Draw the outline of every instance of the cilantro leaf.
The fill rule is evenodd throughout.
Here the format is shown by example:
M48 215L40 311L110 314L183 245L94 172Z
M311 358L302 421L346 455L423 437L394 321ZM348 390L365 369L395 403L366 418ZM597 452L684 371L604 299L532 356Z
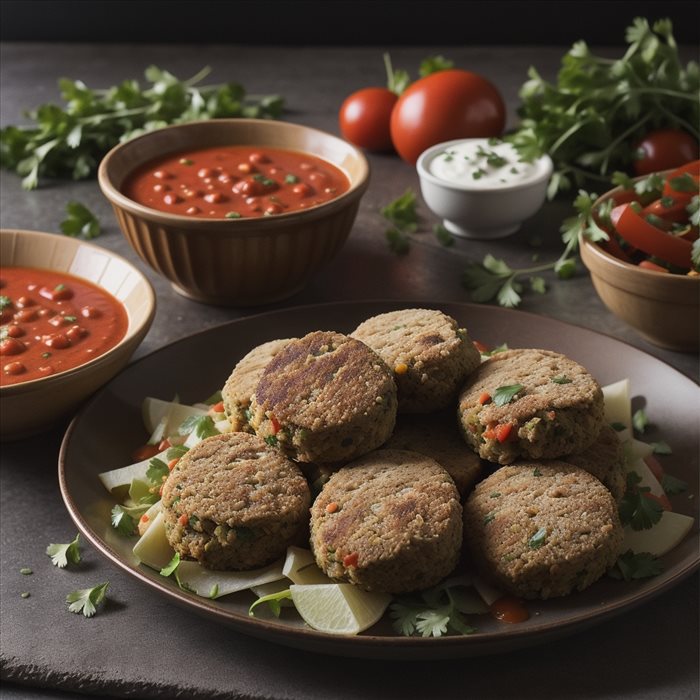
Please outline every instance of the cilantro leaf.
M82 613L86 617L92 617L96 612L97 606L104 600L109 583L105 582L92 588L75 590L66 596L66 602L69 603L69 611L76 613Z
M446 247L450 247L454 245L455 241L454 236L441 224L439 223L434 226L433 230L436 237L440 244Z
M221 390L218 390L215 392L204 401L205 404L210 406L219 403L222 399L222 394Z
M654 454L667 455L672 454L672 448L664 441L659 441L655 442L648 443L652 449Z
M478 607L478 612L483 612L482 607L477 606L460 593L466 585L459 579L454 579L440 584L417 595L397 597L390 605L389 610L393 628L400 634L408 636L418 633L425 637L440 637L451 631L464 635L473 634L477 630L466 623L462 615L463 611L469 609L473 611Z
M59 85L65 105L42 104L27 114L32 123L27 126L8 126L0 130L0 151L2 167L12 170L23 177L22 184L25 189L34 189L43 177L83 179L94 174L102 158L112 147L137 135L170 124L221 117L280 118L284 107L283 99L276 95L248 96L241 85L233 82L216 85L199 85L211 70L207 67L191 78L182 81L170 73L150 65L143 73L150 86L143 87L135 80L126 80L105 90L90 89L80 81L61 79ZM95 229L85 220L67 223L67 235L95 235Z
M663 571L663 567L659 559L647 552L633 553L632 550L628 550L619 556L614 567L607 573L610 577L627 581L656 576Z
M667 495L675 495L687 491L688 486L686 482L668 474L664 474L661 481L662 488Z
M71 201L66 206L67 218L62 221L60 225L61 231L66 235L86 239L92 239L100 235L101 231L100 223L97 218L89 209L79 202Z
M125 510L121 505L116 505L112 508L111 515L111 522L113 527L121 534L126 536L130 536L134 534L136 530L136 521Z
M177 430L180 435L188 435L193 432L197 438L204 438L219 434L219 432L215 426L213 419L207 415L198 415L196 416L190 416L184 420Z
M562 58L559 71L553 81L544 80L535 67L531 67L520 90L519 126L506 137L524 157L547 152L555 163L548 194L551 199L560 191L592 181L602 182L607 190L614 176L614 184L630 187L629 180L613 173L632 171L636 155L632 145L653 128L681 128L698 139L700 118L700 72L693 60L683 67L670 20L662 18L651 25L645 18L636 17L626 31L625 40L629 44L618 59L596 55L584 41L575 42Z
M502 406L511 402L514 398L524 387L522 384L514 384L512 385L507 385L496 388L493 397L493 403L498 406Z
M160 486L170 473L167 464L159 458L155 457L150 460L146 475L149 480L156 486Z
M635 530L649 529L662 518L663 507L655 500L646 496L650 491L649 487L640 487L641 478L636 472L632 471L627 473L627 484L626 491L618 506L620 519L623 525L629 525Z
M79 535L78 533L72 542L65 544L50 544L46 550L46 554L51 557L53 564L59 568L65 568L69 563L78 564L81 559L79 545Z
M417 201L417 194L410 188L400 196L380 209L381 215L389 221L397 229L402 232L414 232L417 228L418 224Z
M551 382L558 384L565 384L572 383L572 380L570 379L565 375L559 375L551 378Z

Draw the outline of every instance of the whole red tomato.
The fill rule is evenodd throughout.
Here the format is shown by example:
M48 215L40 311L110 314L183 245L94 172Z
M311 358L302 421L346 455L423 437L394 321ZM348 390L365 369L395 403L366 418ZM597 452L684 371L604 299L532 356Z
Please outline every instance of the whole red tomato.
M369 87L355 92L346 98L340 108L339 117L340 130L344 138L356 145L372 151L388 151L393 149L390 131L390 120L392 111L399 97L387 88L377 87Z
M690 135L684 131L673 129L662 129L650 132L639 142L635 146L635 153L639 156L634 162L635 173L640 176L681 166L687 162L697 160L699 156L699 149L698 142Z
M506 118L505 104L498 89L486 79L474 73L462 70L453 69L436 72L415 82L399 97L391 116L391 136L394 146L402 158L410 163L415 163L419 155L427 148L443 141L462 138L501 136Z

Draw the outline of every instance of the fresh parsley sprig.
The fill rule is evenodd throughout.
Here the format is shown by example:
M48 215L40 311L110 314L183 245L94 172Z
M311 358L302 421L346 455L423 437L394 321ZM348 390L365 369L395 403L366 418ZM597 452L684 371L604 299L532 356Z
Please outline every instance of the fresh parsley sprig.
M59 85L65 105L44 104L26 114L34 123L30 126L9 126L0 130L0 165L23 177L22 186L26 189L35 189L43 177L83 179L92 175L103 156L114 146L139 134L171 124L203 119L235 117L279 118L283 111L283 99L276 95L248 95L242 85L233 82L219 85L199 85L209 73L207 66L190 79L182 81L166 70L151 65L145 72L145 78L150 85L144 89L136 80L128 80L106 89L91 89L80 80L60 79Z
M633 553L632 550L628 550L619 556L614 567L608 571L608 575L613 578L623 580L627 582L638 579L649 578L658 575L663 571L663 567L659 559L648 552Z
M517 129L505 138L512 142L523 158L531 159L545 153L552 157L555 167L548 191L550 199L559 191L582 185L591 180L609 184L611 174L616 170L628 170L637 156L632 144L650 130L658 128L676 128L684 130L700 141L700 73L697 63L692 61L682 67L670 19L661 19L650 25L647 19L636 17L626 32L627 49L621 58L613 59L595 55L584 41L577 41L563 58L556 80L548 83L533 66L520 91L521 105L518 111L521 120Z
M402 596L395 600L389 608L393 628L399 633L405 636L410 636L417 633L424 637L439 637L451 632L464 635L474 634L477 630L466 622L464 614L480 614L488 611L481 600L471 594L466 583L458 579L444 582L415 596Z
M66 235L87 240L95 238L100 235L101 231L100 223L96 216L84 205L76 201L70 201L66 206L66 210L67 218L62 221L60 225L61 231Z
M619 505L619 513L621 522L624 526L628 524L635 530L649 529L660 520L663 514L663 508L657 501L647 496L650 492L650 488L639 486L641 478L636 472L632 471L627 473L627 485L625 494Z

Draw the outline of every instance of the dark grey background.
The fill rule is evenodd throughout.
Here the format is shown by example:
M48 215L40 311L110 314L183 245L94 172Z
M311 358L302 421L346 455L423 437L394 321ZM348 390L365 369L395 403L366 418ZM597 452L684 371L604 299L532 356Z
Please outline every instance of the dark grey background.
M221 0L173 1L65 0L3 0L0 27L0 41L141 41L292 45L410 45L434 43L467 47L473 45L567 45L583 37L591 44L618 44L633 16L642 16L651 20L667 17L673 21L676 40L680 43L698 44L700 34L700 3L684 1L661 2L617 0L598 1L550 0L428 0Z

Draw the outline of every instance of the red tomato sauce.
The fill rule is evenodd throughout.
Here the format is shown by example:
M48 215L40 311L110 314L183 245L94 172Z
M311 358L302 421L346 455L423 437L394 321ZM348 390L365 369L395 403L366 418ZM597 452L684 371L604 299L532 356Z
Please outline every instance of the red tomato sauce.
M529 613L523 604L519 599L508 596L505 596L493 602L490 607L490 613L496 619L503 622L512 624L526 621L529 617Z
M102 355L117 344L126 334L128 323L127 313L122 304L110 294L92 283L69 274L40 269L20 267L2 267L0 273L0 386L6 386L39 378L74 368Z
M153 160L141 166L128 176L122 188L122 193L134 201L154 209L180 215L201 218L232 219L275 215L312 207L336 198L350 188L350 180L340 169L327 161L307 153L259 146L218 147L184 152Z

